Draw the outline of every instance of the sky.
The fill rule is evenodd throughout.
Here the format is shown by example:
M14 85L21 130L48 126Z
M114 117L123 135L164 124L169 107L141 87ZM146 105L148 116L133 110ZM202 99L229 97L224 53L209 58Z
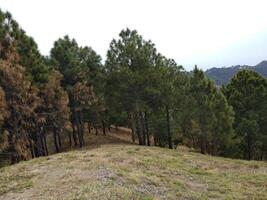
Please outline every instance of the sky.
M0 0L0 9L11 12L15 19L27 33L35 39L42 54L49 55L50 50L57 39L66 35L76 39L80 46L91 46L105 60L107 50L112 39L118 37L119 32L127 27L131 29L136 29L146 40L151 39L155 44L158 51L167 57L175 59L177 63L183 65L185 69L190 70L196 65L204 70L213 67L219 67L237 65L255 65L263 60L267 60L267 0L133 0L40 0Z

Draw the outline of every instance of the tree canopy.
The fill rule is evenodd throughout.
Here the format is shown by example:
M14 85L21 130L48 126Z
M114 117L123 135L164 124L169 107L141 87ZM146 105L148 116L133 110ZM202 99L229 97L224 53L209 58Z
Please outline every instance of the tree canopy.
M137 142L141 145L152 145L171 148L175 148L180 144L193 148L202 153L207 154L241 158L262 160L267 158L267 80L255 72L246 70L241 71L233 78L229 84L221 88L217 86L197 67L191 72L187 72L172 59L166 57L157 51L156 45L152 41L144 39L136 30L125 29L120 32L118 38L112 40L108 49L105 63L102 63L101 57L89 46L81 46L67 35L55 41L49 56L44 57L39 51L38 47L33 38L27 35L9 13L0 10L0 155L8 155L2 161L12 163L73 148L83 147L88 142L84 139L93 127L96 134L101 133L106 136L106 128L121 126L131 129L131 135L133 142Z

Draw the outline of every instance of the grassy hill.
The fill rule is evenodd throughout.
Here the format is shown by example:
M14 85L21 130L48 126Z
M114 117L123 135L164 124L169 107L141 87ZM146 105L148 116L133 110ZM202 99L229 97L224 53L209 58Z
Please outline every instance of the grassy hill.
M0 200L17 199L132 199L267 199L267 163L265 162L235 160L204 155L193 152L183 147L173 150L155 147L146 147L125 143L118 139L114 142L112 136L100 136L105 143L78 150L71 151L22 162L12 166L5 167L0 169Z

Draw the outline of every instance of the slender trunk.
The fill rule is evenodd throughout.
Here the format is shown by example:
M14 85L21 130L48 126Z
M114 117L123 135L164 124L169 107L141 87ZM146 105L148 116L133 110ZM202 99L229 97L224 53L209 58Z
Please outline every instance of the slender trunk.
M251 137L247 136L247 144L248 156L248 160L251 160L251 143L250 138Z
M96 126L94 126L95 130L95 134L98 135L98 130Z
M174 148L172 146L172 141L170 129L170 120L169 109L167 105L166 106L166 124L167 122L166 126L167 124L167 129L168 143L170 149Z
M106 135L105 127L105 123L103 119L102 122L103 135Z
M139 143L139 145L142 145L142 140L140 131L139 120L139 115L137 111L135 115L136 125L136 132L138 137Z
M70 149L72 146L72 141L71 136L71 132L68 131L69 145Z
M39 136L35 136L34 139L34 148L35 156L37 157L41 156L39 150L41 149L40 146L40 142L36 141L40 139L36 138Z
M132 135L132 142L135 143L135 130L134 132L135 128L134 119L133 113L131 113L129 118L130 118L131 125Z
M45 148L46 155L47 157L49 153L48 150L47 143L46 134L43 135L44 144Z
M200 149L202 154L205 154L205 147L204 140L202 139L200 139Z
M261 147L260 160L264 160L264 154L265 150L264 152L265 147L264 149L264 142Z
M215 155L215 140L213 140L211 146L211 153L210 151L211 155Z
M153 136L154 142L154 146L157 146L157 139L155 133Z
M194 149L196 149L196 143L194 137L195 136L191 136L192 140L192 144Z
M74 146L76 147L78 145L77 142L77 133L76 132L74 120L72 120L72 123L73 135Z
M118 131L118 125L116 123L115 127L115 130Z
M33 140L29 139L30 148L32 159L35 157L33 147L32 141Z
M46 151L44 138L44 134L41 135L42 151L42 156L46 156L47 155Z
M79 123L81 128L81 137L82 145L84 145L84 130L83 115L82 110L79 111L79 117L78 115L79 119Z
M61 140L61 136L60 135L61 131L59 132L57 132L58 142L60 149L62 147Z
M88 129L89 135L91 132L91 126L89 122L88 123Z
M82 135L81 137L82 133L81 135L81 129L78 117L78 114L75 110L74 112L74 116L75 124L77 128L78 137L80 149L82 146Z
M39 137L40 143L40 151L39 149L40 153L40 156L46 156L45 147L43 135L43 133L41 133Z
M11 113L13 123L13 127L10 127L13 129L13 133L9 134L8 138L9 142L9 144L11 147L11 153L10 160L11 164L15 164L18 160L18 155L15 149L15 145L14 143L13 136L17 137L19 134L18 119L17 115L18 115L15 109L13 107L12 109L12 113L11 111L12 115Z
M205 148L207 153L210 154L209 146L208 142L205 142Z
M140 112L141 125L142 133L142 141L143 145L146 145L146 133L144 120L144 116L142 112Z
M145 112L145 125L146 131L147 141L147 145L150 146L150 141L149 130L148 119L147 112Z
M59 152L59 148L57 138L56 134L57 135L56 131L57 131L55 127L53 127L53 131L54 143L57 154Z
M132 135L131 133L132 138L132 142L135 143L135 133L134 128L131 127L131 131Z

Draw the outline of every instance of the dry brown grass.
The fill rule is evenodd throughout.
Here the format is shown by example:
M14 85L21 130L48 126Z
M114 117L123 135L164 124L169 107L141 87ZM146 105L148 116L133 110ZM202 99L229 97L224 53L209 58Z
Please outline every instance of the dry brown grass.
M103 135L96 136L92 134L88 136L87 144L90 144L86 148L35 159L0 169L0 200L19 199L102 199L267 199L267 163L263 162L238 160L207 156L192 152L185 148L179 148L176 150L172 150L154 147L147 147L129 144L122 139L114 138L114 135L102 136Z

